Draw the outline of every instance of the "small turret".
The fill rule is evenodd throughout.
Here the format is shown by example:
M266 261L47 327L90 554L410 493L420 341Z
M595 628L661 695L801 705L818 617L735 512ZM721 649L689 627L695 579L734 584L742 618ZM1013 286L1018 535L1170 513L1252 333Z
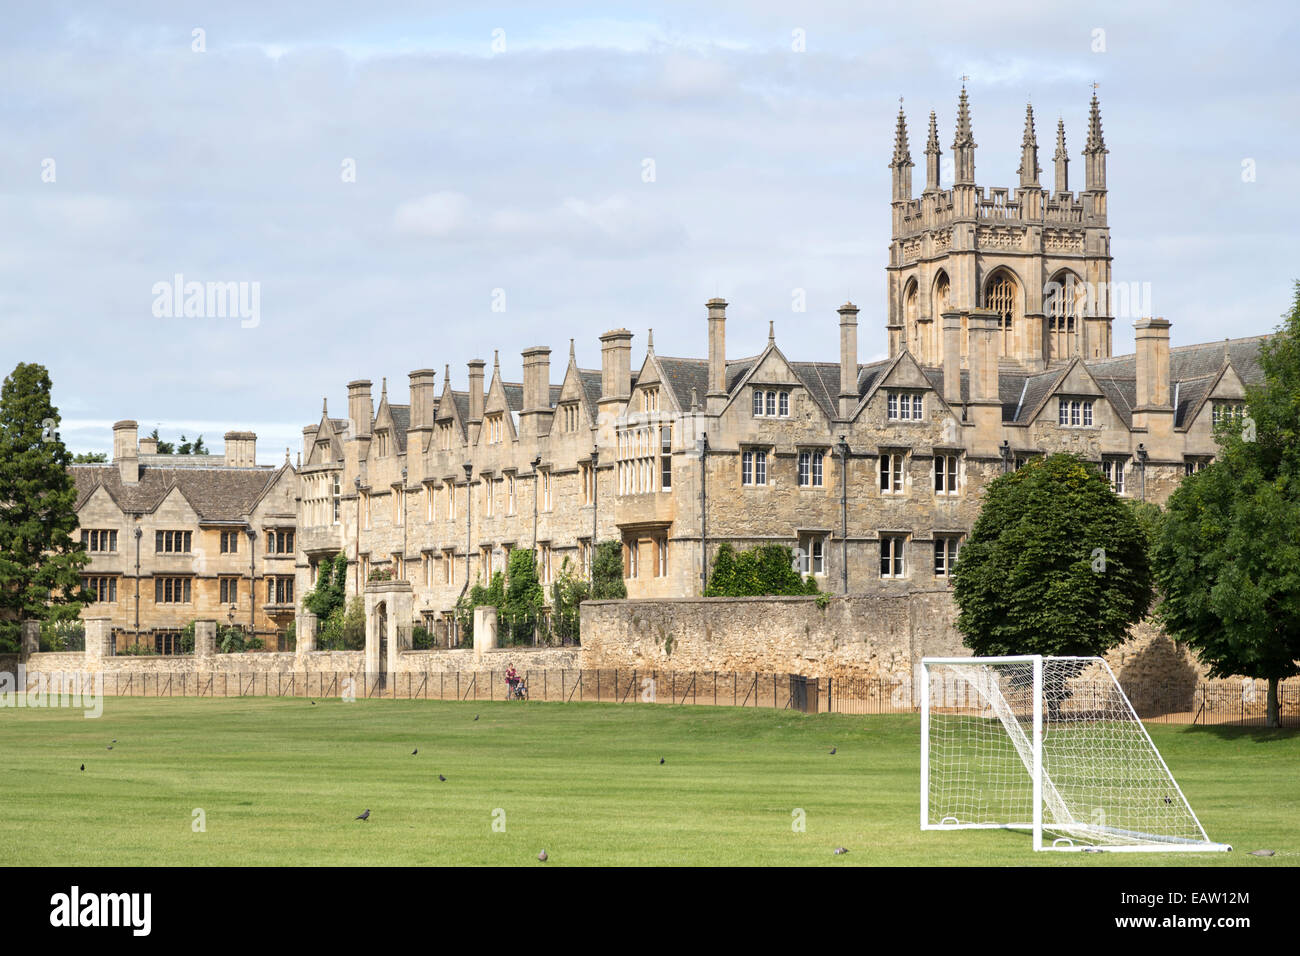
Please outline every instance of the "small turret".
M1018 170L1021 188L1036 188L1040 187L1039 176L1041 170L1038 165L1037 158L1038 149L1037 145L1032 105L1027 106L1024 135L1022 141L1022 150L1021 163Z
M938 138L936 114L931 110L929 120L929 132L925 150L926 158L926 192L938 191L940 187L940 161L941 151Z
M910 155L905 117L901 103L896 126L894 152L890 165L893 183L893 202L906 201L911 200L911 169L914 164Z
M973 138L970 115L968 95L963 84L959 99L956 133L952 148L954 152L955 172L954 180L956 184L974 185L974 150L978 147Z
M1069 191L1068 180L1068 167L1069 161L1065 138L1065 131L1063 119L1058 119L1056 151L1054 155L1055 173L1054 192L1058 194Z

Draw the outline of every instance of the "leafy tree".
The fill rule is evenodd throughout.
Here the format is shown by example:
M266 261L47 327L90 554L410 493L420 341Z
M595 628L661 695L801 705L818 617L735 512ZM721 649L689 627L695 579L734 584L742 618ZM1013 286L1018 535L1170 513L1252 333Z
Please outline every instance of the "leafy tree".
M322 650L362 650L365 646L365 612L363 598L355 597L346 606L338 605L322 623L318 632L317 647Z
M596 600L624 599L627 597L622 556L622 544L616 540L608 540L598 543L593 559L593 577L591 591L591 599Z
M504 598L499 608L502 614L507 643L532 643L545 606L545 594L539 579L535 553L531 550L516 550L511 552L508 563L508 576Z
M956 622L965 644L980 656L1031 654L1094 656L1123 643L1130 627L1144 616L1152 600L1152 580L1144 533L1133 511L1114 493L1097 468L1073 455L1056 454L995 479L987 488L982 508L954 571L954 597L961 611Z
M101 452L90 452L88 453L78 453L73 458L73 464L79 464L108 463L107 453Z
M157 453L167 455L175 454L175 447L172 443L163 441L160 439L158 430L156 426L148 437L154 440L157 444Z
M338 610L344 608L348 565L347 557L344 552L340 552L332 558L319 562L317 570L317 582L315 588L304 595L302 601L303 607L315 615L322 624Z
M580 603L590 597L590 588L587 581L575 573L566 556L551 588L552 634L562 640L571 639L580 641Z
M1157 578L1163 597L1158 613L1171 637L1190 646L1215 678L1241 675L1268 681L1266 724L1279 727L1278 681L1300 672L1300 528L1300 282L1296 282L1294 302L1275 338L1262 348L1260 361L1265 383L1247 388L1248 419L1222 422L1215 434L1222 452L1206 469L1184 480L1169 499L1155 550Z
M791 548L781 545L764 545L737 553L730 543L722 543L715 558L706 596L752 596L816 594L817 590L816 582L810 575L806 582L796 567Z
M75 509L76 491L68 466L72 459L57 432L59 415L51 400L51 381L47 370L39 364L19 363L0 388L0 623L0 646L19 647L18 622L27 618L51 622L75 619L92 596L82 587L81 572L90 560L81 543L72 536L79 526Z
M481 577L456 603L455 614L461 635L462 644L471 643L473 636L473 615L475 606L490 605L500 610L505 601L505 577L501 572L497 572L488 585L484 586L481 582Z

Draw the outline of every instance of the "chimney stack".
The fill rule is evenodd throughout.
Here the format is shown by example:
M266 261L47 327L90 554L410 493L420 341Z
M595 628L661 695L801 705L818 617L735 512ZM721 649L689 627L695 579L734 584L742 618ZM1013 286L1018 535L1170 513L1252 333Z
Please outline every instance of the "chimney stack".
M524 380L522 412L537 411L550 411L549 357L550 349L544 346L536 346L522 351Z
M421 369L409 373L410 430L432 427L434 417L436 372L431 369Z
M842 419L847 419L852 413L858 398L858 374L857 317L860 310L851 302L846 302L838 311L840 318L840 345L841 349L840 370L839 412Z
M224 455L226 467L252 467L256 465L256 435L252 432L231 431L224 434Z
M484 379L485 359L475 359L468 363L469 389L468 400L469 404L468 423L479 423L483 420L485 402Z
M370 437L373 419L373 406L371 400L371 380L356 380L348 384L348 413L351 424L352 436L357 438Z
M137 484L139 479L139 462L137 444L138 426L136 421L124 420L113 424L114 460L119 466L121 481L125 484Z
M960 376L961 366L960 344L961 340L961 313L953 311L942 313L942 337L943 355L942 359L944 376L943 398L952 408L961 404Z
M146 455L153 455L158 453L158 439L150 437L140 438L138 443L139 453L141 456Z
M1136 408L1168 408L1170 404L1169 386L1170 370L1170 322L1163 318L1149 317L1135 322L1136 336Z
M630 399L631 383L631 345L633 333L624 328L609 331L600 336L602 347L602 371L601 402L618 400L626 402Z
M999 317L993 310L979 309L970 311L968 318L969 356L970 381L969 386L969 396L971 403L999 403L998 382L998 360L997 341Z
M723 298L710 298L706 304L708 315L708 390L706 396L708 403L711 412L726 399L725 365L726 361L725 334L726 308L728 304Z

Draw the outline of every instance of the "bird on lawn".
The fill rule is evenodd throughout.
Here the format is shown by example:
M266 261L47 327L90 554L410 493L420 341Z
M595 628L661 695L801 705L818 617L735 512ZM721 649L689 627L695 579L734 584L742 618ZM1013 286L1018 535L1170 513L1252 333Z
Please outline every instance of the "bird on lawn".
M417 748L412 751L411 755L417 755L418 753L418 748Z
M115 744L117 743L117 739L112 739L111 743Z
M80 770L83 771L85 770L85 766L84 763L80 765Z
M841 855L846 854L849 852L847 848L843 847L838 847L833 851L834 855Z
M475 722L479 720L479 716L477 713L474 718Z
M547 852L543 849L538 855L538 860L542 862L547 861L548 857Z
M833 746L829 752L830 755L835 755L837 751L836 747Z
M355 818L357 820L368 821L371 812L369 808L366 808L363 813Z
M110 745L105 748L110 751L114 748Z
M662 765L665 763L665 759L661 757L659 764Z
M443 775L439 773L438 777L441 782L446 782L447 778Z
M316 706L316 702L314 700L310 702L312 706Z
M1250 855L1261 857L1270 857L1274 855L1275 851L1271 849L1262 849L1254 851L1250 851Z

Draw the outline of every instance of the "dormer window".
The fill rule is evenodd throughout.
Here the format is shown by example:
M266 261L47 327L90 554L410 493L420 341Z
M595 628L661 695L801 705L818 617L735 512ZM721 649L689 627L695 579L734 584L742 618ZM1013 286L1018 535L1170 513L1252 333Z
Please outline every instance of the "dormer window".
M656 386L655 388L647 388L642 391L642 411L647 413L659 411L659 390Z
M903 391L888 391L887 396L887 414L889 420L914 420L918 421L923 419L923 393Z
M1093 401L1089 399L1068 398L1060 397L1058 401L1058 425L1065 427L1084 427L1093 425Z
M790 394L788 390L781 391L762 389L755 389L752 398L752 416L757 417L789 417L790 411Z
M1212 407L1212 422L1216 426L1230 420L1236 423L1241 423L1245 413L1244 403L1239 401L1214 401Z
M378 430L375 435L376 443L376 453L378 457L388 457L391 453L390 436L388 430Z
M453 425L450 421L438 423L437 427L438 437L438 449L445 451L450 450Z
M563 432L570 433L578 430L579 418L579 406L578 402L565 402L560 407L561 427Z
M485 420L487 439L487 444L496 444L503 442L504 428L504 417L502 413L495 413L487 416Z

